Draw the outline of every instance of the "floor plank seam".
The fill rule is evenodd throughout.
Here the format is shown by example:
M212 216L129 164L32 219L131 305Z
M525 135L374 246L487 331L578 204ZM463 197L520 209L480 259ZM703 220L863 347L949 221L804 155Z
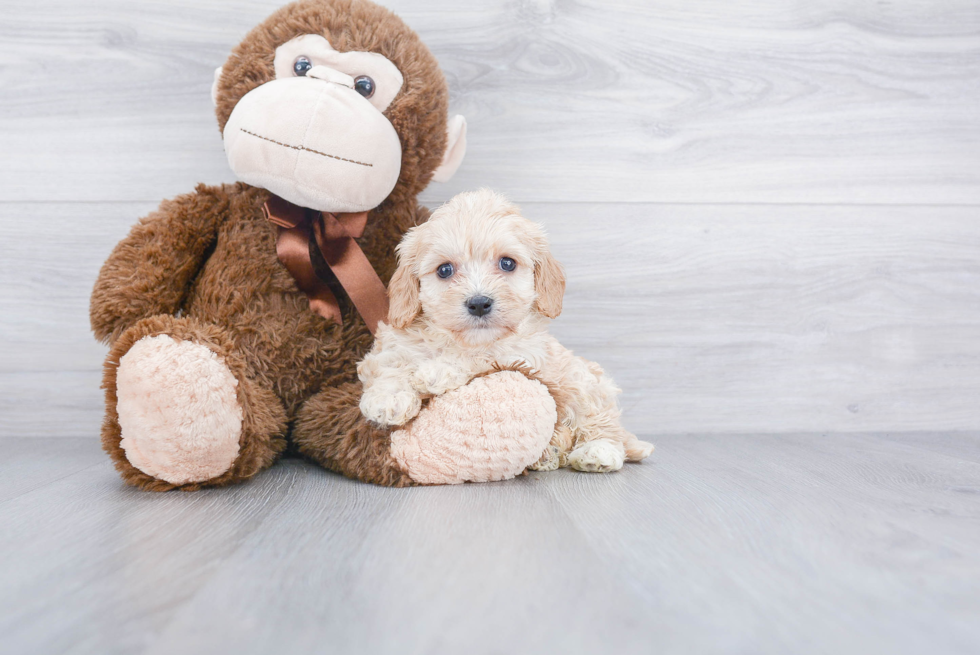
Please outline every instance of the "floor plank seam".
M86 466L75 471L47 481L34 487L27 489L16 495L0 500L0 506L17 499L36 492L56 483L73 477L90 469L111 464L111 462L105 461L101 461Z

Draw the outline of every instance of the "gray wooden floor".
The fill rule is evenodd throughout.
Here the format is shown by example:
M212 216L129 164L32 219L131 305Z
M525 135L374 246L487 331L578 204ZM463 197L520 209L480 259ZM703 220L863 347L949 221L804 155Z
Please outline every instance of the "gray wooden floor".
M656 457L615 474L540 473L497 484L394 490L355 483L298 460L286 460L245 486L194 493L146 494L124 487L92 439L1 439L0 447L0 652L14 654L95 653L506 653L977 653L980 644L980 433L905 433L683 436L658 436Z

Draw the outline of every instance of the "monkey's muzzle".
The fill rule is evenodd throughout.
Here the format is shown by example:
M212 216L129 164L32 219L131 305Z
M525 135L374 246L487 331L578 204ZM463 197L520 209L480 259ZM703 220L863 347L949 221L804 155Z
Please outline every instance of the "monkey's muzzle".
M224 129L224 145L230 166L241 181L266 189L297 205L325 212L358 212L373 209L387 197L397 182L401 163L401 146L395 129L385 116L365 98L346 85L313 77L296 77L274 80L249 91L237 104Z

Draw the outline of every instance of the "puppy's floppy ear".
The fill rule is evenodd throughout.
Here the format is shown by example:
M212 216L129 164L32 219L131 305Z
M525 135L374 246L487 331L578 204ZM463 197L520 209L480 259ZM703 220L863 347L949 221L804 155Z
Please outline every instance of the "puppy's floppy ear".
M415 272L419 236L417 227L408 231L397 249L399 265L391 279L387 289L389 300L388 323L396 329L403 329L412 323L421 311L420 292L419 280Z
M536 307L539 312L549 318L555 319L561 314L563 296L565 288L565 278L563 267L545 247L535 266L534 276L535 280L535 290L537 294Z

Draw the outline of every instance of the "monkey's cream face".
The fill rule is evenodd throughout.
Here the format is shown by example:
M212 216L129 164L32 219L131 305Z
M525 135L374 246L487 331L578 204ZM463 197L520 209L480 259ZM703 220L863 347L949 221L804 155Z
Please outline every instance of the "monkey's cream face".
M457 341L469 345L486 344L513 332L531 312L536 297L534 276L535 264L529 232L537 227L517 214L487 216L479 213L455 212L444 206L436 211L427 223L420 226L417 265L421 311L424 320L432 326L450 332Z
M380 54L369 52L337 52L323 36L312 34L296 37L275 50L275 78L244 95L231 113L222 135L229 164L240 180L266 189L298 205L328 212L355 212L373 209L389 195L398 180L401 163L401 144L393 126L383 113L402 89L403 76L393 63ZM216 85L221 72L216 70Z

